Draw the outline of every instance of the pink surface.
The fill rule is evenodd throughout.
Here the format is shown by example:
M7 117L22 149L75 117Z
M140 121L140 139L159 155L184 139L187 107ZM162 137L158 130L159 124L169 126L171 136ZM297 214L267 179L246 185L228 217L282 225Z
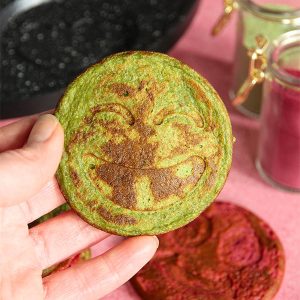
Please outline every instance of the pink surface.
M211 38L209 32L222 9L222 0L204 0L191 26L184 36L170 54L184 61L198 71L211 82L224 100L230 112L234 135L237 140L234 146L234 155L232 168L224 188L219 197L220 199L236 203L252 211L269 223L282 241L286 255L286 269L283 283L280 290L275 299L280 300L300 300L300 236L299 232L300 224L300 194L294 194L277 190L273 188L261 180L254 166L254 161L256 154L259 125L256 120L248 120L233 110L228 103L227 92L230 84L231 64L234 52L234 21L216 38ZM102 299L109 300L135 300L140 299L128 283ZM102 253L120 241L120 237L111 237L101 244L95 247L95 253Z

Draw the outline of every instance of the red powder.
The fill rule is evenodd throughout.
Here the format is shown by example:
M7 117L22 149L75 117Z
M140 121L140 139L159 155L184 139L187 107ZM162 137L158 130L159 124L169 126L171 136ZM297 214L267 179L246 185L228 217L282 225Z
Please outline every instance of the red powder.
M163 235L159 236L160 246L155 256L131 281L134 287L144 300L189 300L193 299L210 300L272 300L280 285L283 276L284 264L284 253L279 240L269 226L250 212L233 204L222 202L215 202L193 222L181 228Z
M262 115L261 134L259 148L259 161L263 170L271 179L280 184L293 189L300 189L300 88L297 90L285 87L276 81L266 81L264 91L264 105ZM300 71L288 69L287 72L300 78Z

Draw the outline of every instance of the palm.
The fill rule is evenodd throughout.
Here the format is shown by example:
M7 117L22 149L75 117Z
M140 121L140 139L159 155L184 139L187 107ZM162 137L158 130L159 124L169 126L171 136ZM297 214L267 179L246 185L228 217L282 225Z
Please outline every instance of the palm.
M30 229L26 225L65 202L58 188L55 180L51 179L57 167L60 158L63 141L62 130L58 123L53 133L47 140L39 143L34 142L32 137L41 129L32 127L37 118L30 118L0 129L0 202L0 247L1 251L0 268L0 299L96 299L108 293L126 281L146 263L154 253L157 246L156 237L143 237L128 239L103 255L67 269L50 275L42 279L42 270L65 259L73 254L106 238L109 234L91 227L71 211L62 214ZM44 122L49 128L49 117ZM30 134L27 144L21 148Z

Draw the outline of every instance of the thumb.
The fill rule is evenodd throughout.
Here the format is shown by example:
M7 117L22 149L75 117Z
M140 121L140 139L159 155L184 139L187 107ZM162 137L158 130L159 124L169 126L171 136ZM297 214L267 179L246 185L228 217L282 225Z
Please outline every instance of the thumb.
M63 130L57 119L53 115L47 114L41 116L37 121L33 127L26 143L22 148L4 152L0 154L0 206L10 206L21 202L27 200L39 191L53 176L58 166L62 154L63 146Z

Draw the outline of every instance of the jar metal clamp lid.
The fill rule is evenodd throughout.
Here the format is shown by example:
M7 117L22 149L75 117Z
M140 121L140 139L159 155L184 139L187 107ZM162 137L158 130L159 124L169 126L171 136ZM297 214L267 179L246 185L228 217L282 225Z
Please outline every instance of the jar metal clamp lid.
M267 68L270 63L268 59L271 51L275 53L274 46L283 44L290 44L292 39L298 34L289 32L295 32L298 30L292 30L285 34L276 36L268 36L268 31L261 29L262 35L258 29L256 34L247 38L254 42L249 42L246 46L246 52L249 58L250 58L248 70L246 74L247 78L242 82L240 88L238 85L231 102L234 106L238 106L244 103L247 99L254 86L264 81ZM226 25L230 19L234 11L238 10L249 13L257 18L257 20L262 19L266 21L266 23L272 24L300 26L300 9L287 6L277 6L276 9L270 5L257 4L254 0L224 0L224 13L218 20L212 30L212 35L217 35ZM276 74L280 77L282 74ZM271 63L271 67L275 64ZM278 69L276 73L280 73ZM284 76L288 78L290 76Z
M272 21L279 22L285 24L295 23L300 25L300 9L290 10L283 9L277 10L256 4L251 0L224 0L224 12L222 16L218 19L211 32L212 35L214 36L221 32L224 27L226 26L232 15L234 11L240 8L250 12L254 15L258 16L258 17Z
M244 102L255 85L263 82L267 72L271 72L276 79L280 81L282 85L300 87L300 78L288 73L285 69L280 66L280 55L289 49L297 47L300 49L300 30L293 30L283 34L271 43L262 35L256 37L257 48L253 49L249 49L248 54L250 57L248 77L238 91L236 97L233 101L233 105L239 105Z

